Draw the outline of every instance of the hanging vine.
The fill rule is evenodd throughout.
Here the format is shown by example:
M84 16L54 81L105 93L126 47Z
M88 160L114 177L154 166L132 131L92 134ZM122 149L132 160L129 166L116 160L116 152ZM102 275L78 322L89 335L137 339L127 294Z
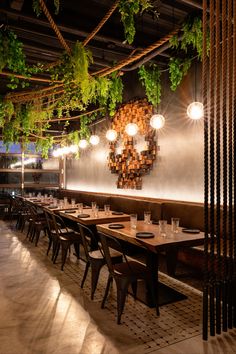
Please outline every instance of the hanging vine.
M135 26L135 21L134 17L139 13L143 14L142 13L153 8L153 6L149 0L120 0L118 5L122 23L123 23L124 28L124 32L126 40L129 44L132 44L135 36L136 31Z
M157 65L155 64L150 64L146 66L143 65L140 67L138 72L140 80L145 90L148 101L149 102L155 106L156 106L160 103L161 99L161 78L160 71Z
M65 117L70 117L73 111L85 112L91 104L107 110L112 117L115 113L118 104L122 103L123 89L122 79L118 71L105 76L90 75L89 70L90 66L93 62L92 54L83 44L77 41L69 54L63 54L57 65L46 70L53 82L62 81L59 85L53 85L30 93L10 95L0 99L0 126L2 130L3 140L5 144L19 141L20 137L27 141L31 135L35 137L38 149L42 150L43 154L47 155L46 150L51 147L54 141L49 135L45 136L45 132L50 126L50 120L55 116L65 121ZM40 63L32 67L27 65L23 51L23 46L13 31L6 29L0 29L0 72L4 69L11 70L10 87L15 88L20 84L24 86L24 80L19 80L13 74L21 74L27 77L44 70L44 66ZM202 37L201 18L186 21L182 28L182 38L180 42L177 37L173 37L171 41L172 47L179 51L187 52L196 50L201 60L201 53ZM160 103L161 95L161 74L156 64L151 64L140 67L139 72L139 78L144 87L149 102L155 106ZM121 0L118 5L126 25L127 42L132 42L135 34L134 21L135 14L150 10L152 5L149 0L133 0L127 1ZM181 57L171 57L169 65L169 69L171 85L171 89L175 90L186 74L191 64L191 59L181 59ZM88 139L90 134L88 126L93 121L92 117L85 116L81 118L80 131L73 132L60 140L64 143L78 143L80 139L84 138ZM35 6L40 2L34 0ZM131 18L126 17L130 14Z

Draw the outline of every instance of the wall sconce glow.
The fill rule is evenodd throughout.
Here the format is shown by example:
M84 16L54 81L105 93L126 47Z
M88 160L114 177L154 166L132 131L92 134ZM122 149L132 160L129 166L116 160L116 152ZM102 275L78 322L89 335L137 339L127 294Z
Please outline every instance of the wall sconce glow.
M165 119L163 115L159 114L155 114L151 117L150 121L150 125L155 129L159 129L163 128L163 127L165 123Z
M79 147L83 149L85 149L88 145L88 144L87 140L83 139L82 138L79 142Z
M204 108L202 103L200 102L192 102L187 108L187 113L188 117L194 120L197 120L202 118L204 113Z
M135 136L137 133L139 129L137 125L138 124L132 123L128 123L130 124L127 124L125 128L125 133L126 131L127 135L131 136Z
M117 132L113 129L109 129L106 133L106 138L110 141L115 141L117 137Z
M94 145L94 146L99 144L100 140L99 136L97 135L91 135L90 138L90 140L89 140L92 145Z

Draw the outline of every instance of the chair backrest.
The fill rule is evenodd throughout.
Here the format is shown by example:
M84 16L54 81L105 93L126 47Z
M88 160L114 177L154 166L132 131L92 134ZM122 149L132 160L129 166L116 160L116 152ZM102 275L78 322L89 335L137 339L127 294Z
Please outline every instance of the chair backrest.
M122 254L123 258L127 264L130 269L129 263L125 254L122 246L118 239L115 238L109 235L107 235L101 232L99 232L99 237L101 242L102 248L102 250L101 251L106 261L110 273L113 277L114 276L118 274L115 272L112 260L111 255L110 253L111 249L109 246L112 244L113 247L112 248L114 248Z
M44 210L44 212L46 219L47 224L49 233L51 234L52 233L50 232L55 230L54 221L52 217L52 215L53 213L46 210Z
M63 235L62 229L65 230L67 231L65 232L69 232L69 231L64 221L60 216L56 214L51 211L45 211L45 214L46 216L49 229L49 230L53 230L57 234L58 238L62 233Z
M89 253L91 249L91 243L94 244L98 244L98 249L101 251L98 241L92 230L84 225L80 223L77 223L77 224L79 228L81 238L85 253L86 259L89 260ZM90 243L89 241L88 239L90 239Z

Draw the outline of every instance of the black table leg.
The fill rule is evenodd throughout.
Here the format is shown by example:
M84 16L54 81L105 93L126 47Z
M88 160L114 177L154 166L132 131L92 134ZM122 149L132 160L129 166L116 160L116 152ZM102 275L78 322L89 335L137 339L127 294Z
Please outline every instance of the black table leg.
M178 248L171 248L173 249L166 250L166 256L167 272L169 276L175 277L176 266L177 264Z
M149 306L152 307L156 306L156 312L158 316L160 314L159 310L158 299L158 254L156 253L151 252L147 251L146 258L146 264L149 270L150 270L151 276L152 289L147 294L147 301Z

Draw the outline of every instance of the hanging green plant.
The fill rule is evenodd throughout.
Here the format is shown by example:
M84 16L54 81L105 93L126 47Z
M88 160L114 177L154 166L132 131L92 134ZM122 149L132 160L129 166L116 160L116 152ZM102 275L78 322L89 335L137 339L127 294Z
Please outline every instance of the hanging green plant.
M171 90L174 92L181 82L183 78L187 73L191 65L191 59L185 59L175 58L171 58L169 64L169 69L171 85Z
M114 115L116 111L117 104L118 104L122 102L123 92L123 83L121 78L118 74L117 72L113 72L110 77L111 83L109 91L109 94L107 102L108 102L108 109L110 116L114 116Z
M52 136L46 136L46 138L42 139L42 138L37 140L36 143L36 150L37 152L41 152L43 158L47 159L49 154L49 151L53 146L54 141Z
M136 31L135 26L135 22L134 18L138 13L142 13L152 8L153 6L149 0L120 0L119 3L119 11L121 16L121 20L123 24L126 41L130 44L133 43Z
M161 99L161 76L160 71L157 65L155 64L151 64L145 67L143 64L140 68L138 72L141 83L145 90L148 101L149 102L155 106L156 106L160 103Z
M194 49L197 51L199 60L200 59L202 59L203 37L202 20L200 17L189 17L185 23L183 25L181 31L182 32L180 41L177 36L173 36L170 40L170 43L172 47L176 49L180 49L187 53L189 49ZM210 46L209 35L208 35L207 39L207 43L208 51Z
M33 0L32 3L32 5L33 9L37 16L38 18L42 13L42 8L41 8L39 0ZM55 8L55 14L58 15L60 7L60 0L53 0Z
M0 96L0 127L3 127L6 122L11 120L12 117L14 113L14 106L12 102L10 101L4 101Z

